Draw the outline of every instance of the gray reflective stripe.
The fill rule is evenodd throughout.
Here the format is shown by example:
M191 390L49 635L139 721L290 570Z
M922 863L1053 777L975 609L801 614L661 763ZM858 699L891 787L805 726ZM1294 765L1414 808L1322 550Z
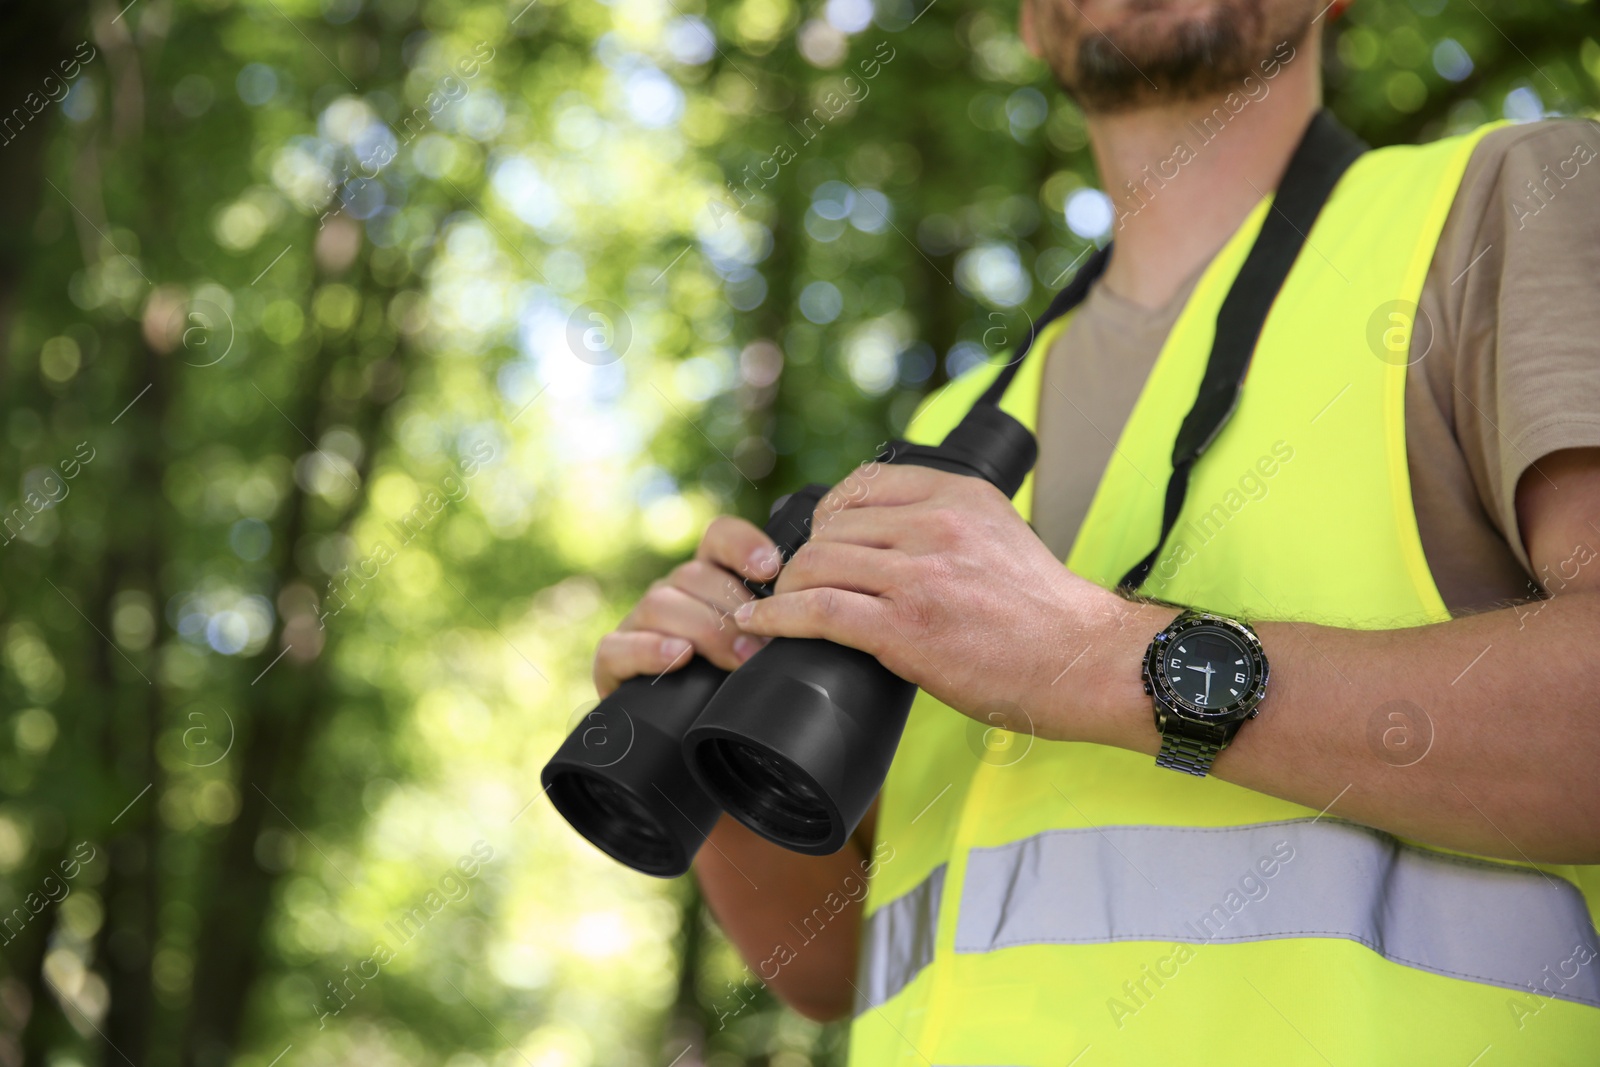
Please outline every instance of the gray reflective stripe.
M1220 828L1129 826L1049 831L1005 846L973 849L968 858L954 948L959 953L981 953L1016 945L1147 940L1197 944L1293 938L1338 938L1356 941L1398 964L1452 977L1600 1007L1600 945L1583 896L1568 880L1520 867L1440 853L1402 843L1385 833L1328 818Z
M942 863L913 889L873 912L863 922L856 988L855 1010L857 1014L887 1002L933 960L935 935L946 869Z

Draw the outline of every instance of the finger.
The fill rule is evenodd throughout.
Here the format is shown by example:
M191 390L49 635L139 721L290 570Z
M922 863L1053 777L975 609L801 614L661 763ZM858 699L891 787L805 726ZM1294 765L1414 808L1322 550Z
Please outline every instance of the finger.
M857 508L826 513L821 505L814 515L810 543L843 543L874 549L888 549L901 547L919 531L917 517L922 509L915 504L889 507Z
M778 594L828 586L875 596L883 595L898 583L906 557L899 552L833 541L812 541L802 548L787 564L776 586Z
M746 520L731 516L720 516L710 524L696 552L696 558L713 562L741 577L749 577L759 580L770 579L778 570L778 558L776 545L762 530Z
M826 639L874 654L882 641L882 631L886 629L884 605L876 598L865 594L827 587L777 595L745 604L735 616L740 628L748 632L771 637L777 636Z
M667 583L701 600L722 615L729 614L754 596L746 585L732 572L709 560L695 559L679 565L666 578Z
M644 630L688 640L700 654L724 670L734 670L744 659L732 646L741 631L730 618L694 596L663 581L652 588L618 628L624 630Z
M642 675L659 675L679 669L690 661L693 647L689 641L679 637L643 630L609 632L599 642L593 668L594 682L600 698L609 695L623 680Z
M832 489L822 504L839 511L861 507L900 506L928 499L952 478L960 476L922 466L873 463L858 468Z

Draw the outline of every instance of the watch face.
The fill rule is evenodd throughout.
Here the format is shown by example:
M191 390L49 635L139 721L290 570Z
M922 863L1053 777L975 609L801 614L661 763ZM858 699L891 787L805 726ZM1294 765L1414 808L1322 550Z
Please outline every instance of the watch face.
M1201 621L1180 626L1152 649L1149 665L1153 679L1167 697L1175 698L1179 711L1217 721L1247 714L1261 698L1265 680L1265 662L1258 643L1228 626Z

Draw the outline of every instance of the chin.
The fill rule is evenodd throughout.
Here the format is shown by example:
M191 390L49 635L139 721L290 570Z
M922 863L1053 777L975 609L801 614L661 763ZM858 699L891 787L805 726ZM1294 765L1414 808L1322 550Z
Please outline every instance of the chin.
M1285 42L1298 46L1311 27L1315 0L1034 0L1041 28L1048 30L1046 52L1062 86L1087 110L1106 113L1208 96L1235 84L1255 71L1258 63Z

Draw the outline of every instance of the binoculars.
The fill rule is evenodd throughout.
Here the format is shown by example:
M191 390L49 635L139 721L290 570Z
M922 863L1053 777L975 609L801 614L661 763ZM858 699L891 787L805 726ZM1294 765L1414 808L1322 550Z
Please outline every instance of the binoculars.
M823 856L843 848L878 793L900 740L916 688L864 652L819 639L775 638L731 674L696 656L682 668L652 679L640 675L623 683L581 720L542 771L541 780L556 810L585 838L622 864L649 875L668 878L683 874L724 810L762 837L792 851ZM1012 497L1037 459L1037 445L1030 430L992 404L979 402L936 448L895 442L878 458L885 463L917 465L984 479ZM778 500L765 527L784 563L804 544L826 487L813 485ZM757 597L772 595L772 582L744 581Z

